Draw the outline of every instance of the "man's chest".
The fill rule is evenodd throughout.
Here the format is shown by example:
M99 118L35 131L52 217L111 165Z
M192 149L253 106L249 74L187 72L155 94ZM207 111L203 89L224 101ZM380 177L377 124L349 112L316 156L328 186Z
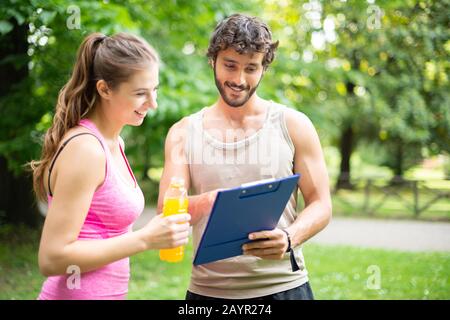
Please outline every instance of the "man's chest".
M225 143L231 143L243 140L255 134L264 127L264 119L260 118L255 118L251 119L241 122L231 122L224 119L216 118L204 119L203 127L204 131L209 135L218 140Z

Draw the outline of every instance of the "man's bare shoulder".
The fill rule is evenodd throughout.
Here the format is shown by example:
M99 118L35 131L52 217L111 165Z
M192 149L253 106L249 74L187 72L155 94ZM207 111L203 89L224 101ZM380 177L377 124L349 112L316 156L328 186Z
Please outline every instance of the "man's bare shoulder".
M189 121L189 116L186 116L184 117L171 126L170 131L177 130L186 130L188 129Z
M171 126L166 137L166 149L169 148L169 149L180 143L184 144L188 135L189 125L189 120L190 122L189 116L185 116Z
M316 136L317 134L316 130L312 122L308 116L304 113L293 108L284 106L283 110L287 129L292 140L294 144L298 146L299 144Z
M187 131L189 127L189 116L185 116L171 126L167 135L166 140L168 142L172 141L177 140L177 141L181 139L184 140L184 139L187 135Z
M286 124L289 130L299 128L313 128L313 125L311 121L308 116L304 113L291 107L282 104L276 103L274 104L279 108L281 108L284 113L284 117L286 122Z
M285 118L288 123L288 124L299 125L299 124L306 125L310 123L311 123L311 121L308 116L304 113L291 107L290 107L282 105L279 105L283 107Z

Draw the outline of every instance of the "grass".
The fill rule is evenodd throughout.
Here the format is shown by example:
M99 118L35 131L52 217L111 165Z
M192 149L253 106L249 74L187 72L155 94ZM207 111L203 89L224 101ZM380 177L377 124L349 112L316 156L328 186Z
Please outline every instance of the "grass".
M350 299L450 299L450 253L414 253L361 248L344 246L325 246L307 244L304 248L304 252L307 268L310 274L310 281L316 299L331 299L335 300ZM380 284L379 289L372 285L378 270L380 271Z
M159 299L163 300L170 299L184 299L187 287L188 287L191 268L192 244L190 243L185 250L185 257L181 263L170 263L159 261L159 251L149 251L136 255L131 258L131 279L129 289L128 299Z
M305 244L304 253L311 283L316 299L450 299L450 253L411 253L342 246L325 246L314 244ZM8 229L1 227L0 235L0 299L36 299L45 278L38 271L37 256L39 233L36 231ZM131 278L128 299L183 299L188 285L191 266L192 244L188 245L185 260L177 265L160 262L157 251L150 251L131 257ZM369 289L373 275L369 266L375 266L380 272L380 288Z
M45 279L39 272L37 261L37 256L39 244L39 232L25 227L12 227L7 225L0 228L0 300L15 300L32 299L36 299L42 284Z

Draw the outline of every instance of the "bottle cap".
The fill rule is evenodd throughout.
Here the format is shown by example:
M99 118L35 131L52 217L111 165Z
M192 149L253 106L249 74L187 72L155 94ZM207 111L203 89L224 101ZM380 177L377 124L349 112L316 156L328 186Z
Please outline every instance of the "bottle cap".
M181 188L179 187L184 187L184 182L185 184L184 178L174 176L174 177L171 178L170 186L171 185L172 187Z

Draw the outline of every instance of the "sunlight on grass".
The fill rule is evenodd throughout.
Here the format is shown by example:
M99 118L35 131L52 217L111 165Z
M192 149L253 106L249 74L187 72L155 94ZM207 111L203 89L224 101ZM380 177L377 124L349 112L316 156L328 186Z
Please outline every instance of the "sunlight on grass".
M308 244L304 248L304 253L310 276L311 285L315 293L316 299L450 299L450 253L412 253L342 246L327 246ZM369 289L367 283L372 274L367 270L371 266L376 266L380 271L380 287L376 289Z
M182 262L178 263L170 263L159 261L159 251L149 251L135 256L131 258L131 278L128 299L184 299L189 280L191 268L192 242L185 248L185 256Z
M316 299L450 299L450 253L410 253L342 246L327 246L308 244L304 248L306 262ZM156 251L137 256L132 259L133 278L130 285L129 299L183 299L189 282L189 274L191 267L190 259L186 259L180 264L170 265L160 262ZM366 284L370 275L366 269L372 265L379 266L381 273L381 285L379 289L369 289ZM188 252L193 251L189 245Z
M307 243L304 247L304 253L311 283L316 299L450 299L450 253L411 253L343 246L327 246ZM192 243L187 246L185 259L181 263L171 264L159 261L158 251L150 251L131 257L131 278L128 299L183 299L189 283L191 267ZM45 278L39 272L37 263L38 233L34 232L33 236L27 235L27 241L9 241L3 237L0 243L0 299L36 299ZM371 265L380 269L380 288L368 289L367 283L370 276L368 269Z

